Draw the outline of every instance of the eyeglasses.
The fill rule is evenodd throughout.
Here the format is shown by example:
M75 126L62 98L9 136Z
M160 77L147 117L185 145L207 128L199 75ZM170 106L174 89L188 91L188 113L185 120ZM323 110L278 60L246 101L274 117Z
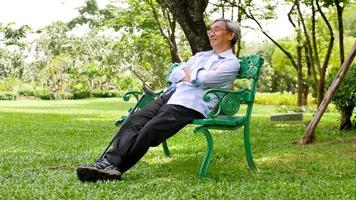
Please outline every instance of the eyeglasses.
M213 33L215 33L223 31L229 31L226 29L218 28L214 28L209 30L208 29L207 34L210 35Z

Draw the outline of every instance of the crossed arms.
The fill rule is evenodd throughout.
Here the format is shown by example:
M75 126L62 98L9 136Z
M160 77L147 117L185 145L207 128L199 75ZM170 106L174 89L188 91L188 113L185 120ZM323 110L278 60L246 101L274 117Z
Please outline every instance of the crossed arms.
M232 59L226 58L215 62L213 66L194 66L194 57L186 63L180 66L175 68L170 75L169 80L174 83L185 82L189 82L195 86L200 87L204 89L209 88L219 88L224 87L227 85L231 85L232 81L234 80L239 69L239 64L237 59Z

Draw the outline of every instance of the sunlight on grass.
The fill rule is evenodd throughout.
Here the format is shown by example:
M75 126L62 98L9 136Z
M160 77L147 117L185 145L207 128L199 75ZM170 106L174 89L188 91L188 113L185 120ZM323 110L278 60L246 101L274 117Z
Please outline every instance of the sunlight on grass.
M288 154L286 154L270 156L266 156L256 159L255 160L259 163L268 163L273 164L282 163L286 164L287 163L293 163L297 161L301 161L301 160L305 159L305 155L296 155L292 153ZM312 154L312 158L313 157L317 159L322 159L323 155L321 154Z
M161 146L152 148L134 168L125 173L122 181L113 182L83 183L77 180L74 170L81 164L94 162L112 138L115 131L114 122L123 115L127 115L128 108L132 106L134 102L124 102L117 98L109 99L94 99L55 101L27 100L13 101L0 101L0 199L203 199L351 199L355 196L356 168L356 130L346 133L338 131L339 114L334 112L325 113L317 129L317 140L315 144L303 146L292 143L299 140L305 129L306 122L312 118L313 112L304 112L304 120L299 122L270 122L270 115L282 112L279 106L255 104L251 122L251 146L259 172L253 174L247 167L243 144L243 130L225 131L212 131L214 142L214 151L207 178L200 180L197 176L206 148L206 140L203 134L193 134L193 126L187 126L167 141L173 156L165 157ZM294 108L285 107L289 110Z

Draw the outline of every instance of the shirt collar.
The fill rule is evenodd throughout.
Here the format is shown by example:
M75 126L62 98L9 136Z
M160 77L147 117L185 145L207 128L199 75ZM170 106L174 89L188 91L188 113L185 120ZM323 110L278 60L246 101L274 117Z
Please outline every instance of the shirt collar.
M219 57L222 58L226 58L228 56L233 54L232 49L229 49L225 51L218 54Z
M213 50L209 50L211 51L205 51L201 53L205 56L209 56L213 55L214 51L213 53Z
M233 55L232 49L229 49L225 51L218 54L216 54L220 57L218 58L225 58L230 55ZM203 52L201 53L205 56L210 56L214 54L214 50L212 50Z

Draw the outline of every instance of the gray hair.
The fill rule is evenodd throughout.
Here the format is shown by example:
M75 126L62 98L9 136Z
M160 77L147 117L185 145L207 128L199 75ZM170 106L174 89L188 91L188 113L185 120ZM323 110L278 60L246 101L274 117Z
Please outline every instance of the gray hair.
M235 35L231 42L231 46L233 46L241 37L240 28L238 24L236 23L238 22L234 22L228 19L223 18L217 19L213 22L213 24L217 22L221 21L225 22L227 30L230 32L236 33L233 35Z

